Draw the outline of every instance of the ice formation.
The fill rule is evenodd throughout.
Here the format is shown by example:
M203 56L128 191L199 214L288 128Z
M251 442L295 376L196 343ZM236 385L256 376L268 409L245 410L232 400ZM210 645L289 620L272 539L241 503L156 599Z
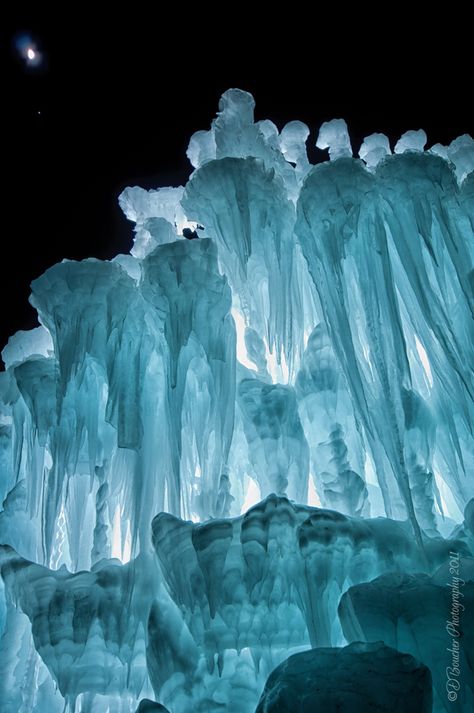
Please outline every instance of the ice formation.
M449 711L454 691L459 712L474 708L472 611L474 579L474 374L473 370L474 142L466 135L424 151L428 140L423 130L407 131L392 149L383 133L367 136L354 159L347 124L340 118L322 125L316 143L331 159L312 167L305 151L310 129L297 120L280 130L269 120L254 122L254 99L236 88L224 94L210 129L192 135L187 153L194 169L185 187L126 188L118 202L136 230L131 254L109 260L62 261L32 283L31 299L41 326L12 336L2 354L6 369L0 376L0 575L0 696L2 713L128 713L167 710L173 713L329 710L360 711L369 699L375 710L400 710ZM459 640L457 689L445 687L453 637ZM455 636L447 626L456 585L463 599Z
M276 669L269 678L256 713L279 713L283 711L297 711L301 713L312 713L316 711L348 711L354 713L365 713L369 710L374 713L431 713L432 705L431 676L428 668L409 656L377 642L369 644L355 643L345 648L321 648L293 655Z

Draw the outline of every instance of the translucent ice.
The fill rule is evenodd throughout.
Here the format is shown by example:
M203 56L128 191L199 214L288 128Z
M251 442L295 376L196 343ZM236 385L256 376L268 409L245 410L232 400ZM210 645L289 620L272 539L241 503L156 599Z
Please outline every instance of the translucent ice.
M195 524L162 513L153 521L153 540L168 591L183 619L181 624L170 624L171 612L155 608L150 629L153 685L158 696L174 711L186 711L192 699L197 703L213 696L227 696L226 689L242 688L238 695L231 695L230 704L234 711L251 710L249 701L253 700L271 669L291 652L305 647L339 645L344 641L337 613L340 594L353 582L371 580L377 572L433 570L447 558L452 542L439 539L425 541L427 565L422 551L417 548L407 524L380 518L365 520L349 518L333 511L294 505L286 499L272 495L239 518ZM171 649L175 651L171 661L167 653Z
M447 153L448 157L456 167L456 174L459 181L463 181L474 169L474 140L469 135L465 134L452 142L448 148Z
M412 130L404 133L397 142L394 149L396 154L401 154L407 151L423 151L427 141L426 133L422 130Z
M176 188L170 187L149 191L136 187L125 189L119 197L119 203L127 218L136 224L134 242L131 252L136 258L143 258L159 245L176 240L183 228L188 225L180 203L183 193L183 187Z
M104 563L92 572L81 572L72 576L64 567L54 572L22 559L9 548L3 548L1 555L2 576L7 586L9 597L18 603L31 622L34 646L50 672L62 696L73 708L77 698L82 695L84 701L94 695L128 698L130 707L146 683L147 677L145 650L145 634L150 604L156 594L157 584L150 564L137 560L123 567L116 563ZM9 698L14 693L5 689L1 699ZM10 671L7 663L4 675Z
M376 167L384 157L391 154L391 152L388 137L383 134L378 133L374 133L364 139L364 141L359 151L359 156L366 164L368 168L372 169Z
M297 342L302 320L300 314L293 309L292 284L296 277L293 270L295 247L292 239L295 217L294 205L288 199L284 186L273 169L267 170L263 162L252 158L224 158L207 164L194 173L186 188L183 203L188 216L205 226L206 234L216 243L222 270L228 277L233 293L234 305L244 317L246 325L254 330L266 341L267 347L280 361L284 357L290 361L293 348L293 341Z
M439 144L432 146L430 150L443 158L452 162L455 166L457 179L461 182L474 170L474 141L471 136L465 134L452 141L450 145L446 147Z
M323 325L318 325L309 337L296 382L296 391L299 401L299 406L306 434L311 445L312 472L314 476L316 489L323 505L333 508L350 515L354 514L358 515L367 510L368 493L363 478L351 468L351 457L356 468L362 470L364 466L364 445L359 434L347 386L333 351L327 330Z
M308 128L304 123L297 121L291 121L284 126L279 137L280 148L285 159L289 162L295 165L298 174L303 175L309 170L310 166L307 156L306 149L306 142L310 133Z
M53 354L53 345L50 333L42 326L30 330L18 332L11 337L2 352L2 358L6 368L19 364L32 356L49 356Z
M244 430L249 446L252 468L259 486L261 495L265 497L271 493L288 496L297 502L301 502L306 499L308 488L309 454L307 444L299 418L295 395L291 387L274 384L263 383L256 379L245 379L240 382L238 389L238 402L243 415Z
M278 691L288 691L295 706L307 678L301 659L285 658L315 647L309 658L316 674L332 663L331 688L320 685L309 705L359 705L360 694L383 710L411 700L418 711L429 705L431 672L435 713L445 713L442 645L452 552L458 553L466 603L471 600L474 541L474 269L474 141L466 135L424 151L428 139L422 130L405 132L392 151L384 134L370 134L353 157L348 127L341 118L322 125L316 146L329 150L330 160L312 167L305 152L311 129L297 120L280 127L267 118L255 120L253 96L234 88L224 94L209 129L192 135L187 152L194 170L185 186L153 189L125 188L118 201L135 230L131 253L110 260L62 261L33 281L31 299L42 326L12 336L2 353L6 369L0 376L0 569L0 697L3 713L129 713L168 709L172 713L248 713L278 704ZM461 711L472 709L472 626L464 618ZM379 686L368 688L367 666L377 669Z
M342 119L335 119L331 121L323 123L320 129L316 146L320 149L329 149L329 154L331 161L342 157L352 157L352 149L346 122Z

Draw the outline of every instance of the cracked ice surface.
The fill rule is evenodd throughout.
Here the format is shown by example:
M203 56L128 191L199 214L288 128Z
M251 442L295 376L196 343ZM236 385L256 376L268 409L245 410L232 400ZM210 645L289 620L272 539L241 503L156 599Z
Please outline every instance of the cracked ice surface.
M288 655L323 646L315 671L334 659L348 686L356 687L362 658L378 643L411 654L432 672L434 711L445 711L440 682L443 661L433 653L444 624L436 615L447 603L441 582L451 550L461 554L469 598L472 586L474 468L473 285L474 205L473 140L466 135L424 151L430 140L421 129L407 131L392 148L383 133L367 136L354 159L348 127L342 118L324 123L316 143L331 159L312 167L305 152L310 128L296 120L280 129L270 120L254 120L255 103L250 94L233 88L224 94L211 127L192 135L187 153L194 170L185 186L147 190L131 186L118 198L126 217L136 225L132 253L111 260L62 261L33 282L31 298L42 326L12 336L2 354L6 369L0 376L0 527L2 588L0 596L2 710L41 713L68 709L89 713L168 709L172 713L255 710L269 675ZM460 711L472 707L471 633L466 622L462 658L465 685ZM398 686L399 654L379 653L390 662L386 686ZM197 229L198 239L184 240L183 228ZM394 635L394 621L406 621L403 635ZM357 651L340 648L353 641L365 641Z

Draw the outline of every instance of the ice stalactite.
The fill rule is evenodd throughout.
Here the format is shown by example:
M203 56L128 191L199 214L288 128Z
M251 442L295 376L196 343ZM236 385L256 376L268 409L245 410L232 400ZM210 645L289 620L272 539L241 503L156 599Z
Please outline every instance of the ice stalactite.
M311 446L311 467L316 489L319 494L323 505L350 515L358 515L367 510L367 489L363 478L351 466L351 458L357 470L362 471L364 464L364 446L359 427L355 419L350 397L346 383L334 354L326 328L320 324L314 330L309 337L296 382L296 391L299 402L299 407L307 439Z
M342 158L337 161L316 167L308 176L299 199L297 232L325 313L325 318L336 354L346 375L354 406L362 421L372 450L387 512L392 513L389 483L384 455L397 482L403 502L420 540L420 534L415 515L403 451L403 425L402 389L410 385L410 374L382 212L375 179L352 159ZM383 443L383 455L378 444Z
M291 387L274 384L263 383L257 379L244 379L238 385L238 401L243 417L244 429L250 452L250 462L260 488L261 497L265 497L271 493L286 495L297 502L306 500L308 488L309 451L299 417L295 394Z
M288 198L283 184L273 169L267 169L263 163L254 158L224 158L205 165L194 173L185 191L183 206L190 217L205 226L205 232L217 245L221 268L228 278L232 291L234 305L244 317L247 326L255 330L265 340L267 348L280 364L283 359L291 363L291 356L301 336L301 315L291 298L292 282L297 279L294 273L294 244L292 238L295 217L294 206Z
M195 515L200 519L227 513L219 511L218 503L222 501L221 490L225 487L228 455L233 429L235 393L235 328L231 314L231 294L226 279L218 273L215 244L207 239L192 241L183 241L159 248L144 260L142 289L146 298L163 320L163 334L166 345L167 360L164 365L164 384L166 403L165 419L169 430L169 452L171 472L168 478L168 507L171 512Z

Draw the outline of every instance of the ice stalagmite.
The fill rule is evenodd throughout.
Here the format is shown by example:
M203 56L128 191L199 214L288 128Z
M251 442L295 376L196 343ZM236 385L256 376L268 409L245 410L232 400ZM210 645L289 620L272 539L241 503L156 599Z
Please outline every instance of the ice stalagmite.
M118 202L135 229L130 253L110 260L62 261L33 281L31 299L41 325L13 335L1 354L6 368L0 376L0 706L3 713L143 713L154 710L181 713L328 710L415 710L447 713L454 701L462 713L473 710L472 628L468 610L472 603L474 540L474 293L474 142L467 134L435 147L418 126L391 143L383 133L372 133L357 147L343 118L325 122L317 133L298 120L279 128L273 121L255 118L255 99L245 91L230 88L221 98L217 118L190 138L187 154L193 167L186 185L146 190L136 186L124 189ZM305 149L309 139L330 158L313 167Z

